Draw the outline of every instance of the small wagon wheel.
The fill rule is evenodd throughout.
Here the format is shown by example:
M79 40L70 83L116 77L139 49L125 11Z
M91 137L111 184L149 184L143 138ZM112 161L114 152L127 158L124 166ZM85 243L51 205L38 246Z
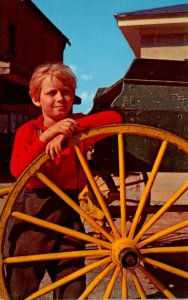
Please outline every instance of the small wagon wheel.
M74 137L70 140L69 145L74 147L81 164L94 191L99 203L112 230L110 234L97 224L93 218L88 215L70 198L39 170L41 165L48 159L47 155L43 154L34 161L25 171L17 181L10 192L2 213L1 218L0 236L1 240L0 278L1 286L1 297L8 300L10 297L6 288L6 275L4 269L6 264L22 263L26 262L46 260L54 260L67 257L85 257L89 261L84 268L42 288L28 297L27 299L35 299L76 278L94 271L95 273L94 278L89 282L85 291L80 297L81 300L89 297L102 280L104 288L102 295L97 294L97 298L107 299L111 297L118 298L146 298L150 289L153 285L160 297L174 298L179 289L174 285L166 283L166 279L171 278L172 274L176 278L183 278L184 282L188 280L188 271L184 262L180 268L178 265L177 255L184 253L183 258L188 255L188 245L187 238L182 245L179 240L174 243L170 239L171 235L184 236L188 227L187 212L183 211L181 219L175 218L174 223L169 225L165 223L164 228L159 227L158 222L162 219L166 220L166 214L170 213L176 201L187 192L188 186L188 182L183 182L178 188L145 223L138 233L136 230L138 221L145 207L146 202L154 184L155 180L162 162L165 158L166 149L171 145L177 148L185 154L188 154L188 142L183 139L163 130L141 125L122 124L103 127L91 130ZM12 211L12 207L16 198L31 176L36 176L51 189L56 193L86 220L92 226L98 230L105 238L104 240L71 230L16 211ZM7 221L10 215L14 217L60 233L69 235L85 241L93 247L85 250L65 253L56 253L35 255L20 257L3 258L3 244L6 228ZM79 141L93 136L106 134L118 134L120 186L120 227L115 224L108 208L103 198L92 174L86 162L78 145ZM126 222L126 206L125 175L123 143L123 134L130 135L137 135L154 139L159 141L160 147L156 151L156 156L146 185L139 202L131 227L127 231ZM168 276L160 276L157 279L156 270L159 272L167 272ZM118 281L120 277L120 288L113 289ZM113 296L114 289L121 294ZM182 204L183 210L185 210L185 206ZM108 281L104 280L109 276ZM146 288L149 282L149 289Z

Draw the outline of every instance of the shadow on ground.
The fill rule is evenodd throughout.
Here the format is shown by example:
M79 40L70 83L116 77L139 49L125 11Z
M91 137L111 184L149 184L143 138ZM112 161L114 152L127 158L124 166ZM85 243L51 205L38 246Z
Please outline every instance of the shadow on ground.
M147 263L145 265L148 271L153 275L168 289L174 294L176 298L188 298L188 257L188 253L183 253L161 254L157 254L147 254L147 258L148 257L166 264L178 269L185 271L187 274L184 273L187 278L179 276L155 267ZM188 238L186 237L180 240L176 240L177 236L173 235L172 237L173 241L166 241L158 243L153 244L152 246L157 247L165 247L184 246L188 246ZM158 299L163 299L164 295L159 292L158 292L147 297L149 298Z

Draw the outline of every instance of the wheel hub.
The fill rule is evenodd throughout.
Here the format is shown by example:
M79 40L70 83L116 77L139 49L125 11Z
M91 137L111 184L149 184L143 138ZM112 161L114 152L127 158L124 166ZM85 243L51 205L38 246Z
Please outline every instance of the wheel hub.
M113 262L122 267L126 269L134 269L139 265L140 259L140 254L139 250L133 240L126 238L122 238L117 240L116 241L112 246L112 251L111 255Z
M139 258L137 253L131 248L125 248L127 249L123 249L120 253L119 255L119 259L120 261L122 266L127 269L132 269L136 268L139 262Z

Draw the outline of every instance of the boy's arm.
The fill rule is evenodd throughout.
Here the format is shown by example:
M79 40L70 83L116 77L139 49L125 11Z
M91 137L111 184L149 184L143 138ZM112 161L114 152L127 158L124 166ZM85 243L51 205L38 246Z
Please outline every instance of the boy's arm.
M64 137L61 140L62 142L72 135L75 131L78 125L76 121L70 118L67 118L56 123L50 127L45 130L42 134L38 135L37 127L30 122L23 125L17 130L16 134L12 153L11 162L10 166L12 175L18 178L28 165L41 154L45 150L52 158L55 157L56 152L56 148L53 144L53 139L60 134Z
M123 120L122 116L119 112L113 111L105 111L94 114L88 115L80 119L77 119L77 123L78 122L80 126L79 131L83 131L84 130L93 128L97 127L102 126L113 124L118 124L123 122Z
M77 120L77 121L79 124L79 131L83 131L89 129L107 125L115 124L119 124L123 123L123 118L121 114L115 111L103 111L105 112L100 112L95 114L89 115ZM98 136L91 138L86 139L84 142L85 149L87 149L89 148L91 144L93 144L109 135Z
M36 128L32 129L29 125L23 125L18 129L16 134L12 153L11 162L10 166L12 175L18 178L28 165L42 153L46 149L47 141L45 142L39 137ZM112 124L122 123L122 116L118 113L114 111L108 111L90 115L88 115L80 119L76 120L79 125L79 130L77 131L82 131L88 129L96 127L101 126ZM104 137L105 136L96 137L91 139L86 140L85 143L86 149L92 144Z
M17 131L15 137L12 153L10 165L10 167L12 175L18 178L28 165L44 151L46 147L46 144L40 140L36 129L34 130L33 130L27 126L21 126Z

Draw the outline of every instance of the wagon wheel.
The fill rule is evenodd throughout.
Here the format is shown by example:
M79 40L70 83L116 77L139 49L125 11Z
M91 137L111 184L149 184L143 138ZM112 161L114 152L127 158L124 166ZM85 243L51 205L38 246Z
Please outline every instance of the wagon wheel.
M39 170L40 166L49 158L44 154L37 158L26 170L20 177L10 192L9 196L1 216L0 239L1 237L1 258L0 262L1 266L0 272L1 292L1 296L4 300L10 298L6 288L4 266L8 264L30 262L34 262L44 260L53 260L64 258L84 257L88 260L85 267L43 288L29 296L27 299L34 299L84 274L88 275L91 271L95 271L94 278L88 284L86 289L79 299L84 299L91 294L101 281L106 282L103 295L93 297L106 299L111 297L124 299L128 298L146 297L151 289L151 284L154 288L155 292L164 295L159 297L174 298L173 289L177 294L180 288L164 282L175 275L175 284L178 278L183 278L184 286L188 286L186 279L188 279L188 271L185 264L179 268L176 264L181 262L177 260L178 254L184 253L183 258L183 262L188 254L188 241L184 240L185 244L180 244L181 240L175 241L174 236L181 237L186 235L188 226L187 213L183 204L182 206L183 210L182 217L170 218L170 223L173 218L174 224L164 224L164 228L157 226L161 218L167 221L166 214L170 213L174 204L179 198L185 194L188 188L188 181L184 182L161 206L149 219L138 233L135 234L138 220L144 209L147 198L153 186L163 160L164 160L167 147L171 145L181 151L183 155L188 153L188 142L172 134L162 130L140 125L117 125L98 128L81 134L71 139L69 144L75 147L77 155L107 219L112 230L111 235L102 228L61 190L43 174ZM95 238L88 235L71 230L16 211L11 212L14 201L28 180L32 175L36 176L58 195L94 227L104 235L105 240ZM120 189L120 212L121 216L119 228L113 221L108 208L98 188L86 162L78 146L78 141L101 134L118 134L119 155ZM3 258L3 241L5 233L7 220L11 214L14 217L60 233L69 235L88 242L88 248L84 251L36 255L20 257ZM160 147L156 151L156 157L145 188L142 195L129 232L126 227L126 205L124 155L123 148L123 134L147 137L151 138L160 142ZM113 296L114 290L120 292L120 295ZM170 239L171 235L172 235L175 242L174 246ZM163 271L169 276L160 276ZM156 271L160 273L159 279L157 278ZM114 288L116 284L120 284L118 288ZM149 288L146 287L149 282ZM121 283L117 283L119 279ZM108 282L106 279L108 275Z

